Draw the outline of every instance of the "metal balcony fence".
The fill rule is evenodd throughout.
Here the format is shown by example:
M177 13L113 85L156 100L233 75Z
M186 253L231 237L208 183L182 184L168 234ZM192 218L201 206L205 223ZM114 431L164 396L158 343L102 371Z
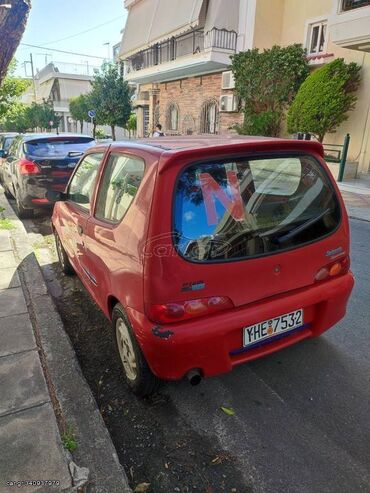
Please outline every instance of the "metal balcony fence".
M145 50L141 51L125 61L127 73L140 70L168 62L184 56L195 54L202 52L206 49L217 49L226 50L232 52L236 52L237 34L235 31L229 31L225 29L220 29L214 28L205 34L203 29L194 30L185 34L155 45Z

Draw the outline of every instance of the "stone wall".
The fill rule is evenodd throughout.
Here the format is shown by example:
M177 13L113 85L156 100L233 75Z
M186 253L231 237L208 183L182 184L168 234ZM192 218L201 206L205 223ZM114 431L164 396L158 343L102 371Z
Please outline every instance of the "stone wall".
M242 115L237 112L219 112L219 102L221 94L233 94L233 91L221 89L222 73L216 73L163 83L159 84L159 118L164 130L166 134L173 134L182 135L203 133L202 128L202 111L204 111L204 105L210 102L214 102L217 108L218 118L217 133L228 133L233 125L242 123ZM171 104L176 106L178 111L178 126L177 131L172 131L168 126L168 110Z

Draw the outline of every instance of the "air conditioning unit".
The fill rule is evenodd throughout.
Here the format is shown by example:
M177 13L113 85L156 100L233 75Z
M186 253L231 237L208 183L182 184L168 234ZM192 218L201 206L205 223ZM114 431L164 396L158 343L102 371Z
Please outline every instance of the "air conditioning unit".
M220 111L223 112L234 112L238 111L238 98L234 95L222 95L220 98Z
M234 89L235 87L235 81L234 76L232 71L227 71L222 73L222 89Z

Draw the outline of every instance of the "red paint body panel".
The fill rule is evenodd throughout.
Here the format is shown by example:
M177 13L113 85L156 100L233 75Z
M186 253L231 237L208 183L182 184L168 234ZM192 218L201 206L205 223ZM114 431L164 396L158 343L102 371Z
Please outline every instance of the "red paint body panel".
M190 163L209 159L239 157L248 154L287 151L303 152L314 156L330 176L329 171L323 159L323 147L315 142L257 138L219 138L206 139L188 138L176 139L162 138L149 140L139 144L124 143L90 149L88 153L105 151L95 187L91 215L70 202L58 202L54 209L53 224L81 280L108 318L111 314L112 303L119 301L125 308L139 343L153 372L162 379L178 379L194 368L199 368L206 377L229 371L236 365L268 354L305 338L319 335L339 321L344 315L354 281L351 272L318 284L313 281L317 271L328 263L327 252L341 248L349 255L349 227L346 211L335 181L331 179L341 205L342 217L340 225L334 233L319 241L287 251L261 257L217 263L194 263L180 257L173 245L171 233L172 227L173 193L179 173ZM113 225L94 217L99 182L111 152L129 154L141 157L146 163L145 174L137 194L124 218L119 224ZM167 324L157 330L157 335L153 334L154 323L147 318L144 307L149 304L164 304L192 299L198 297L224 296L231 299L236 308L208 316L179 323ZM243 352L242 328L300 308L305 310L304 328L256 348ZM181 291L182 285L202 280L206 286L198 293ZM159 337L167 331L169 336Z

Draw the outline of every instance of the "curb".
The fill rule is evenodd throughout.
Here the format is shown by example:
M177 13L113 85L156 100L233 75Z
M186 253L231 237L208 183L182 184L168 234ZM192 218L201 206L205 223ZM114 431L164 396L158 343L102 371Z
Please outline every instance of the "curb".
M90 471L89 481L86 491L100 493L132 493L124 470L121 465L109 434L90 389L82 373L70 340L64 329L60 316L48 291L38 262L29 242L25 228L14 212L0 188L0 205L6 209L6 217L13 222L15 229L10 231L16 253L21 261L18 271L38 345L41 349L41 361L51 396L51 401L56 403L56 407L60 409L62 416L56 416L74 429L78 443L78 448L73 454L73 460ZM71 491L77 491L74 487Z

